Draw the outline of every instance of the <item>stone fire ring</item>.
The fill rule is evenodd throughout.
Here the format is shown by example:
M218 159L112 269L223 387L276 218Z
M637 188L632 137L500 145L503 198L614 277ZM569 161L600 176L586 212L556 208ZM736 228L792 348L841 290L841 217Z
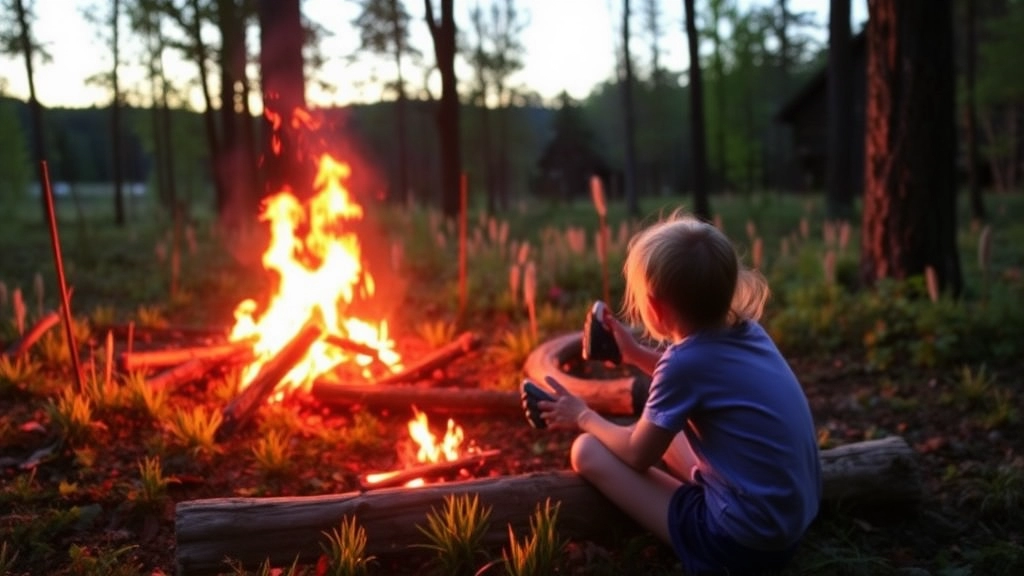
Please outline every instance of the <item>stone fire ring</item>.
M565 372L563 367L570 363L582 363L582 330L553 338L541 344L530 353L524 364L525 377L542 384L546 376L552 376L573 393L584 399L589 407L603 414L619 416L639 416L647 398L651 378L631 368L629 376L613 375L606 377L585 378ZM596 363L594 373L610 372L601 363ZM623 369L614 369L619 373Z

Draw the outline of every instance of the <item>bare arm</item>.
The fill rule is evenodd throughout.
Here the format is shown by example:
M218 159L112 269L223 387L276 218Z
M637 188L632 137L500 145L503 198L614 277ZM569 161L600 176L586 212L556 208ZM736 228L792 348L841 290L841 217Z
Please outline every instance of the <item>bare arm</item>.
M545 381L556 391L556 400L552 402L541 401L538 405L542 411L542 416L552 427L577 428L594 436L621 460L634 469L643 471L659 461L674 438L674 434L657 426L642 418L633 426L627 427L610 422L586 406L584 401L571 393L553 378L549 377Z

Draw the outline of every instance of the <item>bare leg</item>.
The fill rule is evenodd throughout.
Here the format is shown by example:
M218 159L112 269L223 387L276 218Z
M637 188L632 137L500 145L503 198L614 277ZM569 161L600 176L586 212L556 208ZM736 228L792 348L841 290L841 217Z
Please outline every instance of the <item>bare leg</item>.
M596 438L585 432L575 440L571 452L571 461L573 469L596 487L604 495L641 525L666 543L670 542L668 526L668 509L673 493L682 484L679 480L664 472L652 468L642 473L630 467L612 453Z
M689 443L684 433L680 432L675 437L663 456L663 460L670 473L677 478L685 482L693 482L692 472L694 467L700 462Z

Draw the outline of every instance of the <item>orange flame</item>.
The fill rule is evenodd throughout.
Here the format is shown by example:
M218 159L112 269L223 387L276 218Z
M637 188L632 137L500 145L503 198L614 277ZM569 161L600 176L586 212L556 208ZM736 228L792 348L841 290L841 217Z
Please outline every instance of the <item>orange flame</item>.
M327 333L377 349L379 360L393 369L400 369L400 359L389 336L386 321L370 321L353 316L348 309L355 298L373 296L375 286L371 274L363 267L359 239L355 234L344 229L346 223L363 218L363 210L342 183L350 174L349 166L324 153L320 158L318 171L314 183L315 196L304 206L287 188L267 199L260 220L269 222L271 239L262 259L264 268L276 272L279 280L276 292L263 312L258 314L258 304L250 298L240 302L235 309L235 323L230 336L231 341L254 340L255 360L242 372L241 387L248 386L264 364L276 354L301 330L303 322L312 316L322 318ZM354 362L367 377L373 357L348 351L318 340L303 360L297 363L279 385L278 400L286 392L310 385L314 378L346 362Z
M478 452L476 447L472 445L463 450L464 433L462 427L456 424L453 419L448 418L446 431L439 443L437 435L430 428L428 419L426 414L413 407L414 416L407 424L409 436L416 446L415 462L408 463L407 467L412 465L455 461L462 456ZM385 481L398 474L397 470L379 473L368 474L365 479L370 483L377 483ZM424 486L425 482L423 478L416 478L403 485L407 487L415 487Z

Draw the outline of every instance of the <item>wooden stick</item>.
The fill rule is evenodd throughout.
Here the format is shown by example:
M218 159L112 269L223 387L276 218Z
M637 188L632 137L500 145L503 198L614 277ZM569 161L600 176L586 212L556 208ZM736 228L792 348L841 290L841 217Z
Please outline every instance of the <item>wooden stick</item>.
M5 352L8 357L13 358L20 357L27 353L32 346L52 327L61 322L61 315L56 311L52 311L46 314L29 329L21 338L10 345Z
M435 370L446 366L456 359L479 347L481 343L481 338L473 332L464 332L453 341L427 355L414 364L410 365L401 372L377 380L377 384L392 384L402 382L407 382L426 378Z
M508 525L518 532L529 529L529 519L536 506L548 499L560 506L557 530L563 538L601 541L638 533L640 529L595 489L571 471L559 471L437 484L414 489L396 488L318 496L263 498L221 498L177 503L176 511L176 566L179 574L211 574L223 569L225 556L254 567L268 558L275 566L291 563L298 554L301 562L313 562L321 553L322 532L337 527L344 515L355 516L368 535L366 554L395 557L410 553L410 547L425 542L417 526L425 525L428 512L442 509L446 496L477 495L482 506L491 508L490 522L483 543L494 548L508 543ZM822 451L824 501L828 504L841 502L873 506L879 508L914 505L920 501L922 486L915 452L901 437L889 437Z
M232 355L208 357L197 357L162 372L147 380L147 384L154 389L160 389L174 387L187 382L197 380L217 368L223 366L250 362L254 356L251 347L239 349Z
M364 344L333 334L328 334L323 338L326 343L352 353L369 356L375 360L379 360L379 351L371 346Z
M323 334L323 328L318 321L310 319L303 327L296 336L266 363L250 384L235 397L223 411L223 421L216 434L217 441L223 441L244 425L292 368L307 354L310 348Z
M73 330L73 317L70 307L70 300L64 270L52 189L46 160L40 160L40 172L42 179L42 189L45 199L49 229L59 291L61 299L66 340L71 360L78 392L84 392L84 378Z
M349 385L317 381L312 386L311 395L326 405L338 407L362 406L380 410L407 410L410 405L414 405L426 411L443 414L495 414L511 416L522 413L521 401L518 392L513 391L455 387L431 387L392 385Z
M174 366L196 359L211 359L226 358L234 355L243 350L251 350L253 342L247 341L245 342L233 342L219 345L157 350L129 352L122 353L119 359L122 369L126 371Z
M464 468L479 467L488 459L500 455L501 451L497 449L493 449L472 454L468 454L451 461L432 463L427 463L409 468L387 472L364 474L359 477L359 484L361 489L366 490L390 488L404 485L411 481L423 478L432 478L459 471Z

